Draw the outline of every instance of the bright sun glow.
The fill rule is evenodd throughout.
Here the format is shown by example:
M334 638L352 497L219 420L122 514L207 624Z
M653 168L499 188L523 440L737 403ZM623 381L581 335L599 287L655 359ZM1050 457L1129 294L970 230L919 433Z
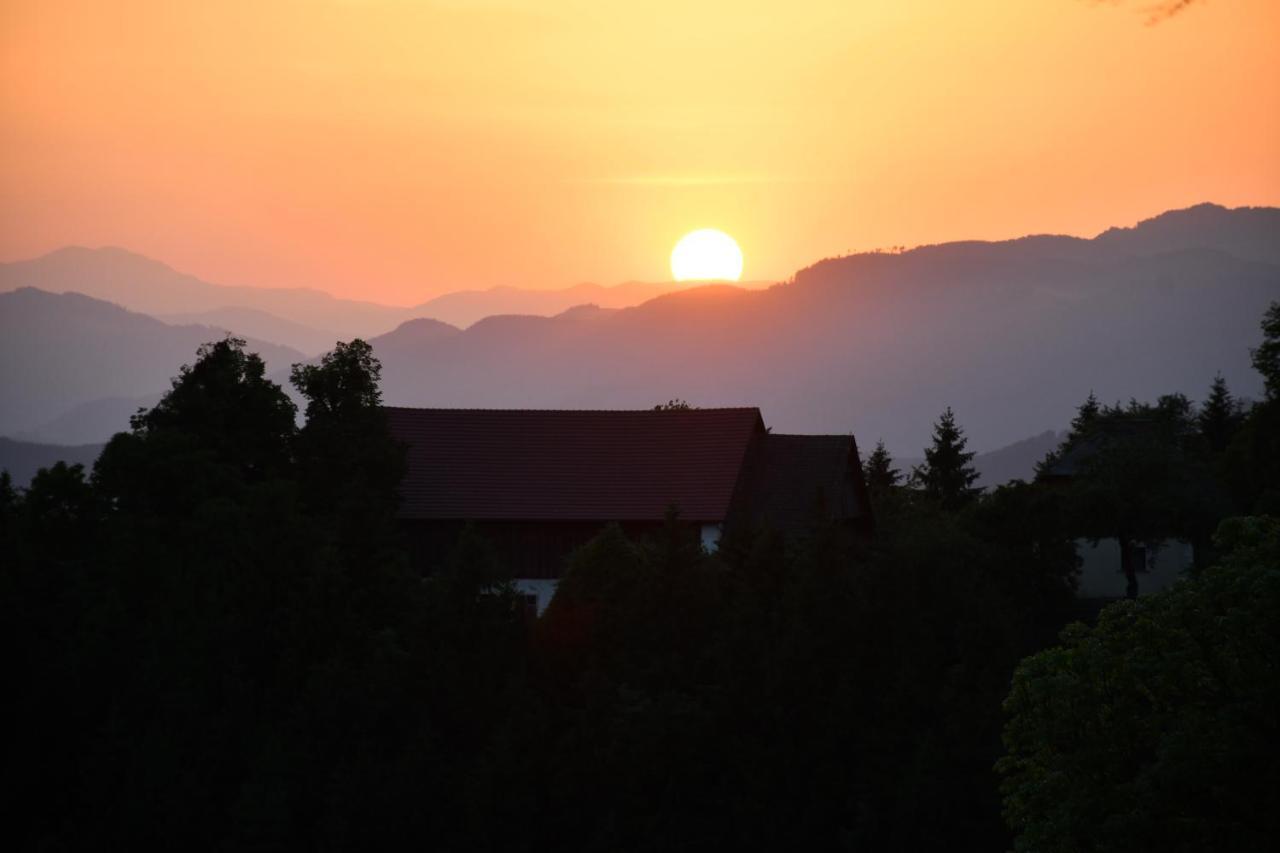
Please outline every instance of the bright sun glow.
M671 270L676 281L706 280L723 280L736 281L740 279L743 268L743 255L736 241L726 233L715 229L700 229L687 234L675 246L671 255Z

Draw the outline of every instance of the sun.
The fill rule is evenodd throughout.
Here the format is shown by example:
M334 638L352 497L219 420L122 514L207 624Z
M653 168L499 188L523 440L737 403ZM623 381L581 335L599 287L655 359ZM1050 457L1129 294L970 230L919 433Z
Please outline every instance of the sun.
M689 233L678 241L671 253L671 269L675 281L716 280L739 281L743 268L743 254L736 241L726 233L715 229L700 229Z

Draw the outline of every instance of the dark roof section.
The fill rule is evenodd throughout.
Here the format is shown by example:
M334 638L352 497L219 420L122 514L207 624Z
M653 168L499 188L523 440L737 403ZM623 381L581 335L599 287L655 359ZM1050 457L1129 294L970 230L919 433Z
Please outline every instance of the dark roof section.
M782 532L802 532L811 528L818 519L857 520L870 527L871 514L855 441L851 435L787 435L770 433L755 442L748 457L746 477L743 490L735 505L735 518Z
M400 517L410 519L491 520L583 520L616 521L661 520L669 504L677 505L684 520L717 522L727 517L746 452L753 436L765 432L758 408L702 409L659 411L415 409L387 407L392 436L407 445L407 473L402 483Z

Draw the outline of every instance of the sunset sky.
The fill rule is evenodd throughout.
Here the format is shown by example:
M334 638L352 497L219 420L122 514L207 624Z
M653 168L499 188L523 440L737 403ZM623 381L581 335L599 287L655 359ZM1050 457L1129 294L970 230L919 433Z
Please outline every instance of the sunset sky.
M1202 0L1153 23L1154 0L922 0L554 2L368 0L219 2L3 0L0 10L0 261L31 257L67 244L123 246L218 283L316 287L349 297L409 305L448 290L506 284L534 287L667 279L670 249L683 234L703 226L724 229L742 244L746 279L779 279L824 256L875 247L1050 231L1085 235L1191 203L1280 204L1280 1Z

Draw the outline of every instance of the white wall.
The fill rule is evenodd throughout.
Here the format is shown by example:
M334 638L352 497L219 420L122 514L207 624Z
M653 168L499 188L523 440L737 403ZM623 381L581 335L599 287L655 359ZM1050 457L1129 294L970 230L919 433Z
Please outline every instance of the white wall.
M1082 561L1080 580L1077 595L1083 598L1112 598L1125 597L1127 580L1121 570L1120 548L1117 539L1104 539L1093 545L1086 539L1076 541L1076 550ZM1184 571L1192 565L1193 551L1189 543L1169 539L1155 552L1148 550L1148 571L1137 575L1140 596L1165 589L1178 580Z
M701 525L700 535L701 543L704 550L709 553L715 553L718 549L723 530L723 524L717 523L709 523Z
M532 595L536 597L537 615L541 616L554 595L558 581L553 579L514 579L513 584L518 592L525 595Z

